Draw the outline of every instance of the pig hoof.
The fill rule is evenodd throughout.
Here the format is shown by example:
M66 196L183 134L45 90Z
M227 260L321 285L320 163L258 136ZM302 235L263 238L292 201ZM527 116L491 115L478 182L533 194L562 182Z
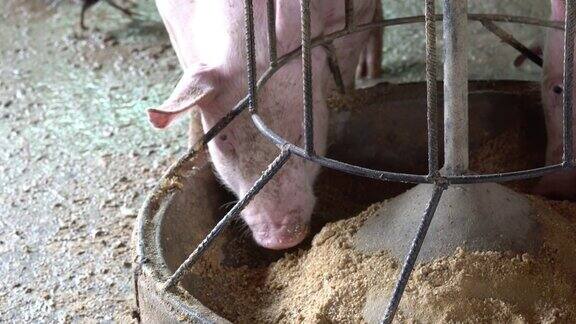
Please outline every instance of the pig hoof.
M307 236L309 229L308 225L301 223L293 223L291 224L285 224L278 226L264 224L262 225L254 226L253 233L253 237L257 244L265 248L273 250L281 250L290 248L295 246L302 242Z

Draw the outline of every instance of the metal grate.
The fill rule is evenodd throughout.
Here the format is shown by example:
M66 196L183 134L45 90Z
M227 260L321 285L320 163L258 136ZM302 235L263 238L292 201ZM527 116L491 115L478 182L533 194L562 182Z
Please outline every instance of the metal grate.
M302 158L326 167L358 176L388 181L435 184L435 188L403 266L382 323L392 322L438 204L445 189L450 185L510 181L537 177L566 168L574 168L572 119L573 101L574 37L576 33L576 0L566 0L566 19L564 24L540 19L526 17L488 14L467 14L467 0L444 0L444 15L435 14L435 0L425 0L425 15L385 20L357 25L354 20L353 0L345 0L346 18L345 29L311 40L310 22L310 0L301 0L302 34L302 43L300 47L278 58L275 25L275 0L267 0L268 35L270 60L268 69L257 80L255 52L253 0L244 0L245 10L245 33L246 37L248 93L233 109L202 137L200 141L173 165L164 176L163 180L178 176L177 171L183 164L194 160L213 138L236 117L248 108L253 122L259 131L280 149L280 153L245 196L231 209L162 286L163 291L174 288L186 273L210 246L214 240L283 166L291 157ZM364 168L316 155L314 150L313 127L311 50L318 46L331 46L334 40L347 35L375 28L425 22L428 143L428 175L398 173ZM454 44L448 34L466 33L467 21L479 21L488 30L541 66L541 59L532 53L511 35L493 22L517 23L565 30L563 130L564 150L563 161L557 164L523 171L477 175L466 174L467 164L467 101L457 102L446 108L446 117L450 123L456 123L458 127L448 127L446 131L445 174L440 173L438 152L439 148L437 98L437 69L436 22L444 21L446 57L452 64L445 64L445 90L448 101L450 96L467 95L467 87L462 88L462 84L467 84L466 67L467 44ZM305 142L304 149L288 142L270 130L258 114L257 92L272 76L288 62L300 55L302 60L304 117L303 130ZM342 82L335 72L336 83ZM465 72L454 72L459 68L463 68ZM456 112L465 114L457 117Z

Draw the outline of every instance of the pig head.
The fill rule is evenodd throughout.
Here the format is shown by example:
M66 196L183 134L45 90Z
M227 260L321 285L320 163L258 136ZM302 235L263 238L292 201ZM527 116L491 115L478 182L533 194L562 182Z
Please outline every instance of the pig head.
M157 0L156 4L167 29L184 73L174 91L165 103L148 111L151 123L158 128L164 128L191 109L198 110L204 132L209 129L232 109L247 93L247 80L244 33L244 9L242 0ZM313 186L319 166L293 156L282 169L246 207L241 216L251 230L255 241L261 246L272 249L283 249L297 245L305 238L315 202ZM252 123L248 114L244 113L238 117L208 144L210 157L217 174L223 183L239 197L244 196L279 152L278 148L263 137ZM258 92L258 113L271 129L288 141L299 146L303 146L302 65L298 58L284 65ZM322 156L326 150L328 115L325 99L327 93L334 85L328 66L326 49L317 46L312 52L315 153ZM278 55L284 55L300 46L300 2L276 0L276 33L278 41ZM340 30L344 27L344 0L311 0L312 37ZM339 39L334 43L344 81L349 88L353 85L355 72L361 52L370 36L369 32L362 32ZM266 16L266 0L254 0L255 37L257 74L261 75L269 65ZM373 21L377 12L377 0L356 0L355 4L355 22L362 23Z
M563 79L564 44L564 31L553 29L548 32L544 49L543 75L542 86L542 96L546 126L547 134L547 141L546 160L547 164L554 164L562 162L563 148L563 94L564 90ZM554 173L543 177L535 188L536 193L555 199L565 199L576 200L576 173L573 169ZM565 21L565 0L551 0L551 20L556 21ZM572 97L576 94L573 88ZM573 122L576 126L576 121L573 117Z

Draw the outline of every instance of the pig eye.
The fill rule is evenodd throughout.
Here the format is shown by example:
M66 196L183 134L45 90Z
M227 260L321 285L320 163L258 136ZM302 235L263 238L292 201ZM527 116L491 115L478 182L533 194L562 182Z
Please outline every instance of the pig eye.
M564 89L560 86L558 85L553 87L553 92L557 94L562 94L563 90Z

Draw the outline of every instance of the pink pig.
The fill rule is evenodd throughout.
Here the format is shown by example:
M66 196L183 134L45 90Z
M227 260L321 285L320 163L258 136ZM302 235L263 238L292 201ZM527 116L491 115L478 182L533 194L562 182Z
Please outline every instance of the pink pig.
M244 6L242 0L157 0L156 4L168 31L184 73L175 90L165 103L148 111L151 123L158 128L163 128L194 107L198 109L204 131L208 130L247 94L247 80L244 33ZM255 241L261 246L272 249L285 249L299 244L307 235L309 222L315 203L313 185L320 168L315 164L293 157L240 214L251 230ZM244 113L220 133L208 146L212 162L222 182L239 197L244 196L272 160L279 154L279 150L259 133L250 120L249 114ZM303 145L302 65L298 57L288 63L268 81L258 94L258 111L269 127L285 139L296 145ZM318 47L312 50L313 71L314 137L316 153L322 156L326 151L328 115L325 99L327 94L334 86L333 78L328 68L326 48ZM300 1L275 0L278 56L300 47ZM343 78L347 87L352 87L360 56L370 38L376 39L381 36L376 32L362 32L345 37L334 42ZM345 27L344 0L311 0L312 37L329 34ZM266 0L253 0L254 11L257 73L261 75L269 65ZM358 24L367 23L379 18L379 0L356 0L354 21ZM363 66L364 73L373 76L381 64L373 59L381 48L365 51L363 62L371 62L372 66Z
M542 94L548 141L547 146L546 159L548 164L554 164L562 161L563 149L563 71L564 49L564 31L554 29L549 31L544 48L543 78L542 85ZM554 173L543 177L535 189L536 193L556 199L565 199L576 200L576 171L572 170ZM551 0L551 20L556 21L565 21L565 0ZM573 90L572 96L576 95ZM576 120L573 119L576 126Z

